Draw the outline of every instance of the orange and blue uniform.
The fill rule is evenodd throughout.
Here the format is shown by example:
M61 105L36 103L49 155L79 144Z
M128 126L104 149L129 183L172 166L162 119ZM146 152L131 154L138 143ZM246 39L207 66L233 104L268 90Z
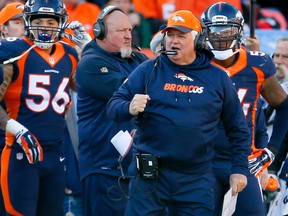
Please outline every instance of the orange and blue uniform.
M237 90L238 96L242 106L252 137L251 147L253 151L257 149L267 147L267 140L256 142L259 137L255 137L257 127L258 127L256 119L257 115L257 107L261 109L262 108L256 105L261 93L261 86L264 80L274 75L276 71L272 60L268 55L261 52L253 51L247 51L243 49L240 49L237 60L234 65L227 68L222 67L214 62L214 64L224 69L232 80ZM231 174L231 168L232 164L230 151L231 146L223 128L220 125L219 130L219 134L211 141L214 143L215 149L213 161L213 169L216 180L214 185L215 195L215 207L216 215L222 215L219 213L222 209L221 201L227 191L230 187L229 181L229 177ZM249 173L247 176L248 180L248 183L246 187L238 196L236 210L233 215L245 215L254 216L265 215L265 207L262 198L262 193L257 178L253 175ZM252 193L254 197L250 197Z
M4 99L9 117L14 119L21 123L33 133L40 143L43 149L44 155L44 160L38 164L32 165L26 159L25 154L20 146L15 140L14 135L6 133L6 145L2 153L2 163L1 182L6 210L11 215L57 215L61 210L64 197L65 180L63 156L64 144L64 133L66 125L65 118L66 107L70 102L69 89L68 84L72 73L76 68L78 60L78 55L75 49L64 43L58 42L54 44L54 52L50 55L36 46L13 63L14 79L7 89ZM8 40L1 41L0 50L0 61L1 63L10 58L21 55L33 45L32 41L28 39L15 39L14 41Z

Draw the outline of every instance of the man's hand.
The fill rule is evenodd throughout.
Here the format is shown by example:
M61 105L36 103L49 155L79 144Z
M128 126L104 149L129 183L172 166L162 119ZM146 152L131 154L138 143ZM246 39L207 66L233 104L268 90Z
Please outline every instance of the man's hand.
M78 21L71 21L67 26L68 29L72 29L74 32L74 34L72 34L64 33L65 38L66 37L79 47L82 49L84 48L86 44L92 40L91 36L87 33L83 25Z
M29 132L28 129L16 121L12 119L11 119L7 121L6 130L6 131L14 134L16 139L16 141L22 148L25 153L28 160L30 164L33 164L43 160L43 151L38 141L34 136L34 135Z
M252 51L259 51L260 49L260 44L259 40L257 36L254 37L256 38L251 38L250 35L246 35L244 41L245 46L247 50Z
M137 115L141 112L143 112L147 104L148 100L150 100L150 97L147 95L140 94L136 94L133 98L129 106L129 113L132 115Z
M232 195L235 196L236 194L240 192L246 187L247 183L247 177L245 175L241 174L232 174L230 177L230 186L232 189Z
M248 158L249 162L248 168L249 168L251 174L253 174L257 177L261 174L263 170L269 166L273 162L275 157L273 153L267 148L263 148L265 149L258 149L258 150L253 152Z

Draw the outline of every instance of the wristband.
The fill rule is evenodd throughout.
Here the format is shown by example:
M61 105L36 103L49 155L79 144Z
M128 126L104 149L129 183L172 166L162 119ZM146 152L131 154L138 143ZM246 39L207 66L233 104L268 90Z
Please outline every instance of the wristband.
M13 119L11 119L7 121L6 127L6 131L15 135L20 131L22 130L27 131L29 130L26 128L21 124Z

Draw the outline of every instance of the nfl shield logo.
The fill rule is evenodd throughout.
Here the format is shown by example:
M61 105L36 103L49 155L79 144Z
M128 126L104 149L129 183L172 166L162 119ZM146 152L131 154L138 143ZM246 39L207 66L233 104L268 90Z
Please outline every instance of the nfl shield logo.
M54 58L49 58L49 62L53 65L55 64L55 62Z
M20 152L16 154L16 159L18 160L22 160L23 158L23 153Z

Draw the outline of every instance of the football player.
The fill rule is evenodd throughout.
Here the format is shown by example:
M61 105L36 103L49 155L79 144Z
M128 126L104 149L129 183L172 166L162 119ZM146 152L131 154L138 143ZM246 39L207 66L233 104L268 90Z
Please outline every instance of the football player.
M73 73L77 65L78 57L76 50L69 45L59 42L62 39L68 17L64 3L60 0L28 0L24 8L23 16L25 24L25 38L17 38L1 41L0 50L0 62L4 64L4 80L0 87L0 99L5 101L7 112L0 108L0 128L6 131L6 145L2 154L2 164L1 181L6 211L11 215L27 215L31 216L38 215L60 215L63 203L65 183L63 147L64 131L66 126L65 119L65 112L70 102L69 87L74 90Z
M223 2L218 2L208 7L203 13L201 17L207 29L207 47L215 54L214 64L225 70L233 82L237 90L239 99L242 104L244 114L251 131L252 139L251 147L253 152L249 158L249 165L250 173L247 174L248 182L247 186L238 196L236 211L233 215L257 216L266 214L261 190L257 177L273 162L274 156L278 151L282 140L287 130L288 114L287 116L288 104L287 95L275 78L275 66L270 56L264 53L257 51L249 51L241 46L241 40L244 30L244 20L240 11L231 4ZM215 185L215 201L216 215L221 215L222 205L217 203L217 201L223 201L223 197L229 188L229 178L232 162L233 155L229 154L231 145L220 125L218 135L213 141L215 148L215 152L213 161L216 180ZM273 133L267 146L255 143L255 130L257 103L261 94L277 111L275 120Z

